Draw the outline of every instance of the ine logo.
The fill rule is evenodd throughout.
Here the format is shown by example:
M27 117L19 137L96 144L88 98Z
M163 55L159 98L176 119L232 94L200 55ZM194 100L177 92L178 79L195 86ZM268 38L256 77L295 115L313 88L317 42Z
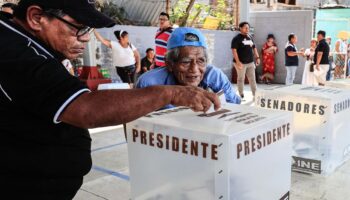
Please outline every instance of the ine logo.
M293 156L292 159L293 159L292 168L294 170L298 170L306 172L310 172L314 173L321 174L321 161L317 160L307 159Z

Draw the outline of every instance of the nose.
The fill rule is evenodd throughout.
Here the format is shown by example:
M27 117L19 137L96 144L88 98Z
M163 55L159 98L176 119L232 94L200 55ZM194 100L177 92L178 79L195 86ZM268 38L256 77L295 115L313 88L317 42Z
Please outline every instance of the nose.
M189 72L193 73L197 73L199 70L199 66L196 61L197 60L192 60L191 63L189 70Z

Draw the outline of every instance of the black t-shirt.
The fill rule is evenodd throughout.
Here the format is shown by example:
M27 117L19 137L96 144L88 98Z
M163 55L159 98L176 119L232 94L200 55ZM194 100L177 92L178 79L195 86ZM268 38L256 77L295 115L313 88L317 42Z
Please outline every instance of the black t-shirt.
M243 64L247 64L253 62L254 62L253 50L255 47L255 45L253 39L250 37L252 36L239 34L238 35L234 37L231 43L231 49L236 49L237 51L238 57L241 63L242 62ZM234 62L236 61L234 60L233 60Z
M0 17L1 21L3 19L7 20L5 19L12 19L13 17L13 15L9 13L2 11L0 11Z
M75 77L71 76L61 63L61 56L56 52L18 26L2 19L9 27L0 24L0 81L0 148L1 156L0 175L9 187L24 188L30 188L37 191L41 190L47 192L58 192L57 188L76 190L80 187L83 176L88 173L91 168L91 140L88 130L79 128L62 122L57 122L57 118L72 101L81 94L90 90Z
M298 56L297 55L295 56L288 56L287 52L297 52L297 50L296 46L290 43L288 43L286 48L285 49L285 66L298 66L299 64Z
M314 58L314 63L318 62L317 61L317 56L318 52L323 52L322 58L321 59L320 64L329 64L329 53L330 49L328 44L327 44L325 39L324 39L322 40L321 40L316 48Z
M145 73L145 71L143 71L143 68L146 67L148 71L149 71L152 64L153 63L148 60L147 56L145 57L141 60L141 74Z

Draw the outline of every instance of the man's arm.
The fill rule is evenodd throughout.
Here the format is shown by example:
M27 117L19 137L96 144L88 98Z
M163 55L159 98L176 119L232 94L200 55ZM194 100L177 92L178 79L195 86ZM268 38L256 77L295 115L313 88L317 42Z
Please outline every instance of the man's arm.
M258 54L257 48L254 48L254 55L256 60L256 64L259 65L261 60L260 59L259 52Z
M177 106L186 106L195 111L207 111L213 102L216 110L220 108L220 101L215 94L207 92L202 89L195 87L169 86L154 86L140 89L120 90L108 90L85 93L76 98L62 113L59 118L60 121L79 127L86 128L92 128L106 126L116 125L132 121L153 111L161 108L169 104Z
M233 48L232 50L233 56L235 60L236 66L239 68L237 69L242 69L243 67L242 63L240 61L238 56L237 49Z
M141 60L139 52L136 50L132 51L134 52L134 56L136 61L136 64L135 62L136 68L135 73L140 73L141 69Z
M94 33L96 37L101 43L110 48L112 48L111 41L104 38L95 30L94 29Z
M225 94L226 102L237 104L241 104L241 99L236 93L234 88L226 75L219 69L215 67L208 67L207 69L209 70L207 74L207 81L210 88L211 89L216 93L222 90L223 90Z
M298 55L303 56L304 55L304 51L302 50L298 52L291 51L287 51L287 55L290 56L300 56Z
M320 70L319 66L323 55L323 52L318 52L317 54L316 69L319 70Z

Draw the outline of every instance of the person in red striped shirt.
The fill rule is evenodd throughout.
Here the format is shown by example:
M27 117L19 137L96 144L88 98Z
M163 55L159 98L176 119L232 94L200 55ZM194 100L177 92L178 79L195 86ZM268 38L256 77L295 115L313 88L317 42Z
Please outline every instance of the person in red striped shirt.
M155 52L155 68L160 67L164 67L165 65L165 57L167 50L167 44L169 38L170 38L172 31L173 33L173 29L171 26L169 19L169 14L162 12L159 16L159 27L160 27L157 32L155 38L155 45L156 43Z

